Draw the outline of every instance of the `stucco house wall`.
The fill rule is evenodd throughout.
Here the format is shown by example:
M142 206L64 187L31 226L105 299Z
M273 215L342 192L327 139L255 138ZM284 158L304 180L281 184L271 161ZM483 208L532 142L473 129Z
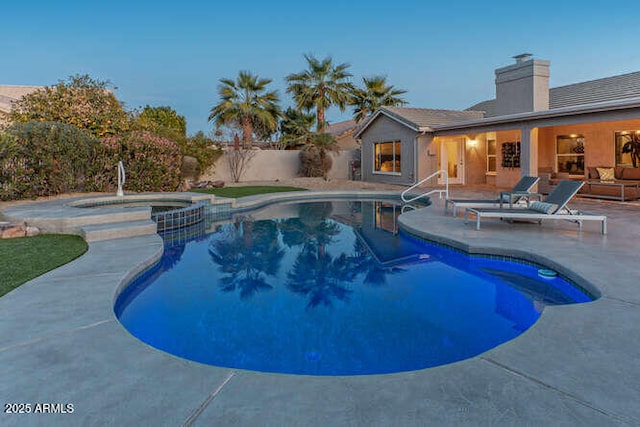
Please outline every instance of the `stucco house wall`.
M364 181L376 182L392 184L407 185L411 184L415 182L415 157L416 153L415 144L418 133L388 117L384 115L380 115L367 127L361 135L362 157L362 177ZM374 143L394 142L399 140L401 144L401 174L395 174L380 172L374 172Z
M340 150L352 150L350 151L356 150L361 147L353 136L353 131L336 137L336 142Z
M430 175L438 170L439 149L437 141L432 134L427 134L423 135L420 135L417 140L418 146L417 152L418 166L418 171L417 180L421 180Z
M465 184L473 185L486 184L487 155L487 145L485 135L479 135L475 137L476 144L474 145L468 141L465 150Z
M594 166L607 166L611 167L615 166L615 132L633 130L640 130L640 119L635 120L628 120L608 122L589 123L576 125L564 126L557 126L539 129L539 162L540 168L549 168L555 172L556 154L555 144L558 136L576 134L584 136L585 140L585 151L584 155L585 167Z
M521 141L520 132L519 130L512 130L508 131L496 132L496 140L497 150L496 157L497 161L495 186L499 188L511 188L518 182L521 176L521 168L502 167L502 162L503 158L502 153L502 147L504 143Z

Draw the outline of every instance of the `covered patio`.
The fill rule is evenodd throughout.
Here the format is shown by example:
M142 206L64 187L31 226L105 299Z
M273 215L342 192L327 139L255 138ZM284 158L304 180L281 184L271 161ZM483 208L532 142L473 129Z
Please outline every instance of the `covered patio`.
M636 200L639 196L636 181L640 181L639 168L635 167L630 154L622 152L622 148L640 129L640 99L636 98L629 100L607 102L542 111L514 114L445 125L433 126L433 139L428 147L422 147L423 152L437 151L438 165L431 167L455 172L459 182L467 185L488 184L500 188L511 187L522 175L541 176L541 185L553 185L553 179L604 180L594 175L595 168L621 168L615 180L628 182L627 196L622 200ZM613 188L604 191L587 186L584 193L596 196L615 197L619 189ZM443 151L449 152L456 143L460 148L455 156L444 155Z

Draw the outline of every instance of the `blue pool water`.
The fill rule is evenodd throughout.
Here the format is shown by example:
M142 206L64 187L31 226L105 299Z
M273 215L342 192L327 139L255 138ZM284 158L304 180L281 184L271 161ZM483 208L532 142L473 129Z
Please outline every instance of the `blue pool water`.
M247 213L226 224L217 226L216 231L187 242L167 241L161 264L130 285L118 296L114 310L121 323L136 337L154 347L180 357L217 366L269 372L317 375L358 375L409 371L450 363L472 357L520 335L537 321L545 305L587 302L593 298L560 277L543 278L538 275L539 267L483 257L473 257L396 232L400 207L386 202L341 201L279 205L266 212Z

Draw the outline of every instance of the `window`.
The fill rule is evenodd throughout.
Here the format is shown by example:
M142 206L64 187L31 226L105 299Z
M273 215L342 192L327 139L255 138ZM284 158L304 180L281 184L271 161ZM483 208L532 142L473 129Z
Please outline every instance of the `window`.
M584 175L584 137L581 135L573 135L558 136L556 146L556 158L557 172L569 173L571 175Z
M393 142L374 143L374 172L396 174L401 174L401 144L400 141Z
M615 156L616 166L625 166L640 167L640 130L615 132Z
M487 139L487 172L492 173L496 173L497 169L496 144L496 139Z

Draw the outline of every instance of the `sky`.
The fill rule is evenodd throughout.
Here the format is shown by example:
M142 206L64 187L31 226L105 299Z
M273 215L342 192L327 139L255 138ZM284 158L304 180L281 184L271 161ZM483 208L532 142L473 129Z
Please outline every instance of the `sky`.
M169 105L186 118L189 135L201 130L209 134L213 127L207 120L211 107L218 102L217 87L221 78L235 79L242 69L273 80L269 88L278 90L284 109L294 103L286 92L285 76L306 69L305 54L349 64L353 83L360 84L363 76L386 75L389 83L408 92L404 96L410 107L452 109L462 109L495 96L494 69L514 63L512 56L525 52L551 62L550 87L554 87L640 70L640 34L634 23L640 9L638 1L540 0L536 2L508 1L355 1L207 1L185 0L177 2L147 1L30 1L11 1L0 6L0 85L50 85L76 74L89 74L92 78L110 82L116 87L115 94L129 108ZM351 119L351 110L342 112L333 106L326 114L330 123Z

